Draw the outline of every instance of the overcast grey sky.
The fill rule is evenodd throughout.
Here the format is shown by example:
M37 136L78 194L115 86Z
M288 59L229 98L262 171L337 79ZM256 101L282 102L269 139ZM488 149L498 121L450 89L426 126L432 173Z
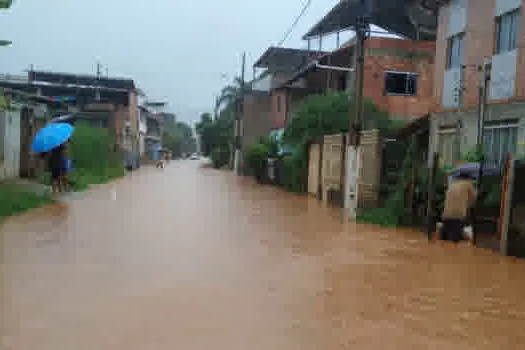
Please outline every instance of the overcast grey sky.
M108 68L110 76L130 77L153 99L165 99L181 121L196 121L201 113L212 109L214 97L234 75L239 74L242 52L246 50L248 59L248 78L252 75L251 65L269 46L279 42L307 0L148 0L16 0L11 9L0 13L0 39L13 40L12 47L1 48L1 73L21 73L32 64L37 69L77 73L95 73L97 58ZM284 46L297 48L306 47L306 43L301 40L301 36L336 4L339 0L313 0L311 5ZM329 48L335 41L324 39L323 48ZM221 77L225 73L228 78Z

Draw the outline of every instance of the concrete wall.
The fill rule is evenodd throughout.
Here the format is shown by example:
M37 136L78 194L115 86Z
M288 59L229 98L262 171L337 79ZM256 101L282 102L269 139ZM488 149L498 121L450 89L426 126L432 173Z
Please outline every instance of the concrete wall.
M436 110L432 117L429 152L429 162L432 158L431 154L436 151L439 139L438 132L448 127L454 127L458 119L462 123L459 142L459 153L464 153L475 148L477 137L477 120L478 88L481 77L477 67L482 65L485 57L492 58L491 81L488 93L488 104L486 118L489 122L518 121L517 140L517 153L524 156L525 131L524 127L525 109L525 25L523 0L457 0L439 9L438 32L436 44L435 79ZM497 16L521 7L520 31L518 35L517 49L494 56ZM446 68L447 40L451 35L462 30L465 34L462 80L462 98L454 104L452 91L457 84L458 72L453 79Z
M287 104L288 95L286 89L280 89L278 90L273 90L272 93L271 118L272 116L272 129L276 129L285 127L287 112L288 105Z
M440 130L455 128L458 120L461 121L462 126L460 130L459 153L464 154L474 149L476 145L478 132L477 127L478 114L476 109L471 109L466 111L453 111L437 113L433 114L431 120L429 150L429 163L431 162L433 153L438 151L437 147L439 139L439 134ZM518 102L510 104L493 104L488 106L485 117L486 124L502 122L517 121L518 125L517 138L517 155L521 157L525 156L525 102Z
M251 92L253 93L247 93L244 98L244 112L242 124L242 142L243 148L245 148L252 144L258 137L267 136L272 128L271 108L272 106L272 96L267 93Z
M11 179L19 177L20 155L20 109L15 109L13 110L0 110L0 181L2 180Z

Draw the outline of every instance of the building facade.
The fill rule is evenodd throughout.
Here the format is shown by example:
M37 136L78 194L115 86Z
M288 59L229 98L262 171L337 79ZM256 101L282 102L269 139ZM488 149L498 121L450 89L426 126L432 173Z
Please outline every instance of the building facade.
M371 37L365 42L364 97L370 99L382 110L388 112L391 117L410 121L426 115L434 110L434 98L433 93L435 42L429 41L418 41L381 37ZM353 92L355 85L355 72L349 70L355 67L355 42L351 41L335 51L320 57L318 61L299 72L291 79L279 87L281 93L286 104L281 110L288 114L293 110L294 105L310 94L323 93L329 90ZM288 119L290 115L285 115L280 118Z
M522 19L524 0L451 0L439 9L436 49L435 78L435 94L436 112L432 114L431 127L430 153L439 152L441 163L446 164L455 163L466 153L475 149L479 138L482 142L486 161L492 165L499 167L509 152L521 156L525 155L525 24ZM486 91L486 103L482 133L478 132L481 99L480 86L484 86L483 82L485 73L482 67L487 67L486 73L489 78Z

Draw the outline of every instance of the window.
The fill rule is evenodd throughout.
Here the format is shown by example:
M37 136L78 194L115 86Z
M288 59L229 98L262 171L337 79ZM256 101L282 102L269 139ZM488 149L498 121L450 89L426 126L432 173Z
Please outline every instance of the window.
M506 123L504 124L500 124L485 126L483 138L484 140L484 145L485 163L489 166L498 167L502 165L508 153L514 154L516 152L517 138L517 123Z
M281 96L279 95L278 94L276 102L277 106L277 112L280 113L281 111Z
M442 166L446 165L450 165L454 163L455 147L457 146L456 137L456 129L450 128L451 129L446 129L438 131L438 151L440 158L440 162Z
M385 95L398 95L413 96L417 94L417 79L418 75L416 73L402 72L386 72L385 79Z
M448 39L447 56L447 66L450 70L450 68L458 68L462 65L463 61L464 41L464 33L460 33Z
M520 9L518 9L504 14L496 19L496 33L495 54L504 53L516 49L518 42L518 37L520 29Z

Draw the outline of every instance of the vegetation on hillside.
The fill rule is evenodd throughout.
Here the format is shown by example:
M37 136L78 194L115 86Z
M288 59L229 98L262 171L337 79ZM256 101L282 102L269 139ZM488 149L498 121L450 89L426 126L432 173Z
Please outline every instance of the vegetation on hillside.
M183 154L187 154L196 152L196 140L192 130L191 126L186 123L182 122L175 121L173 122L166 122L164 126L163 137L163 143L164 147L170 150L175 158L182 156Z

